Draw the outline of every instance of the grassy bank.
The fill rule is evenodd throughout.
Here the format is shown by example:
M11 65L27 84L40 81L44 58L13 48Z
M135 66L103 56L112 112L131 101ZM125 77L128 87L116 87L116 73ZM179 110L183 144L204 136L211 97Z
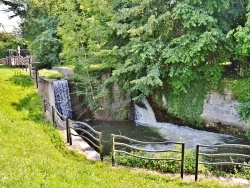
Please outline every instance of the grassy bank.
M92 187L125 187L148 187L152 188L159 187L193 187L230 187L227 185L223 185L217 182L205 182L199 183L193 182L187 183L167 175L155 175L144 172L131 171L123 168L114 168L109 165L98 162L89 161L83 156L66 149L59 133L50 124L43 121L42 103L33 83L30 79L27 73L21 71L16 69L12 69L1 66L0 69L0 187L57 187L83 187L87 188Z

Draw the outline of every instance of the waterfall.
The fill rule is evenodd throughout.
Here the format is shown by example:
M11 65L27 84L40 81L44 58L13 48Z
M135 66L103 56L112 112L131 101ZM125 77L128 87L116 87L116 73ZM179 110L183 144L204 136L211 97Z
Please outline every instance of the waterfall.
M139 101L134 103L135 111L135 123L141 125L148 125L155 126L157 123L154 112L152 108L146 99Z
M157 128L157 131L158 129L160 135L166 140L173 141L179 141L181 140L185 142L185 148L190 149L195 149L197 143L198 144L208 144L208 143L212 145L230 143L238 143L243 142L238 139L238 138L227 135L220 134L211 132L194 129L186 126L181 126L170 123L162 122L157 122L155 116L154 112L147 100L143 100L143 101L136 102L134 103L135 109L135 124L140 125ZM205 150L209 150L211 149L207 149Z
M55 104L56 107L59 112L60 113L64 116L69 118L72 119L72 113L71 102L69 92L68 81L66 80L56 80L58 81L53 81L54 88Z

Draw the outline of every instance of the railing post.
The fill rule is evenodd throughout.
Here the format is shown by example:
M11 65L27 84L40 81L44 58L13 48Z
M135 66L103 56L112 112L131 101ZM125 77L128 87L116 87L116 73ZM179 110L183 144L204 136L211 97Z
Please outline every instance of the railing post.
M44 99L44 112L46 112L46 101L48 100Z
M199 157L199 145L197 145L196 148L196 161L195 174L195 181L199 180L198 179L198 171Z
M66 118L66 131L67 143L71 142L70 141L69 128L69 120L70 119Z
M71 129L69 124L71 123L69 123L68 124L69 128L68 129L69 140L69 144L72 145L72 142ZM67 117L68 121L69 122L69 120Z
M185 145L186 144L182 143L182 148L181 161L181 177L183 180L184 168L184 157Z
M36 84L36 88L38 88L38 74L37 71L38 73L37 68L35 65L35 76Z
M115 143L114 142L115 138L114 134L111 134L111 138L112 148L112 166L116 165L115 164Z
M52 122L54 127L55 125L55 115L54 112L55 114L54 110L54 106L52 106Z
M28 60L28 64L30 77L32 76L32 69L31 71L32 67L31 64L31 60L29 56Z
M102 137L102 133L100 133L99 136L100 152L100 158L102 162L103 160L103 155L104 157L103 150Z

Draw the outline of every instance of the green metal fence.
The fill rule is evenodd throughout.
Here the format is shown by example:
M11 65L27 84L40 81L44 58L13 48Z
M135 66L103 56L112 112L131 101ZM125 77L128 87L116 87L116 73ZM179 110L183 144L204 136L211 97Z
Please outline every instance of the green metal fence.
M196 148L196 160L195 177L195 181L199 180L198 179L199 164L210 165L226 165L243 166L250 167L249 161L245 161L246 159L250 160L250 155L235 153L217 153L209 153L201 152L200 150L203 148L212 148L210 149L217 148L238 148L249 149L249 152L247 153L250 153L250 147L249 145L231 144L224 144L222 145L197 145ZM217 158L220 161L205 162L200 161L200 156L203 156L215 159ZM243 161L241 162L234 162L236 157L239 158L243 159ZM230 160L226 161L221 161L220 160L223 157L225 160L227 156Z
M116 153L123 153L137 158L151 160L166 160L177 161L181 162L181 178L183 178L184 168L184 152L185 144L182 142L173 142L169 141L163 142L144 142L132 139L121 135L117 135L111 134L112 142L112 165L116 164L115 163L115 157ZM121 146L125 148L131 149L135 151L141 151L155 153L166 152L181 153L181 157L179 158L169 158L161 157L163 158L149 157L144 157L127 151L123 149L123 150L117 148L116 146ZM130 145L125 142L129 142L134 144L147 145L149 144L153 146L154 145L159 144L170 145L168 144L180 145L181 147L181 151L179 150L173 149L151 150L147 149L143 149L134 145ZM122 140L124 140L119 142L118 142L117 139Z
M67 134L69 138L69 143L72 144L72 142L71 135L80 137L87 142L90 146L98 151L100 155L101 160L103 161L103 151L102 136L102 132L99 132L94 129L89 125L86 123L78 121L74 121L67 119L66 124ZM76 134L72 133L71 129L78 133Z
M57 127L57 125L66 130L66 135L67 141L71 146L72 144L72 135L80 137L84 140L94 149L98 151L100 155L100 158L103 162L103 151L102 136L102 132L99 132L94 129L89 125L88 124L83 122L70 120L70 119L62 115L55 107L50 105L48 101L44 99L44 109L45 113L48 109L49 110L52 116L52 118L53 126Z

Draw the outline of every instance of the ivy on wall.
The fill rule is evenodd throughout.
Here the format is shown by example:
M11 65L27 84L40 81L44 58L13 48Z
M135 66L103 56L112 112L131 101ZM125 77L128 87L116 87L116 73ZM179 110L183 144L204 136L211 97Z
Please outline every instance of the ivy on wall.
M250 120L250 78L239 78L241 79L234 80L231 84L231 88L234 98L240 102L242 102L242 104L241 104L237 107L237 111L240 116L241 116L243 120Z

